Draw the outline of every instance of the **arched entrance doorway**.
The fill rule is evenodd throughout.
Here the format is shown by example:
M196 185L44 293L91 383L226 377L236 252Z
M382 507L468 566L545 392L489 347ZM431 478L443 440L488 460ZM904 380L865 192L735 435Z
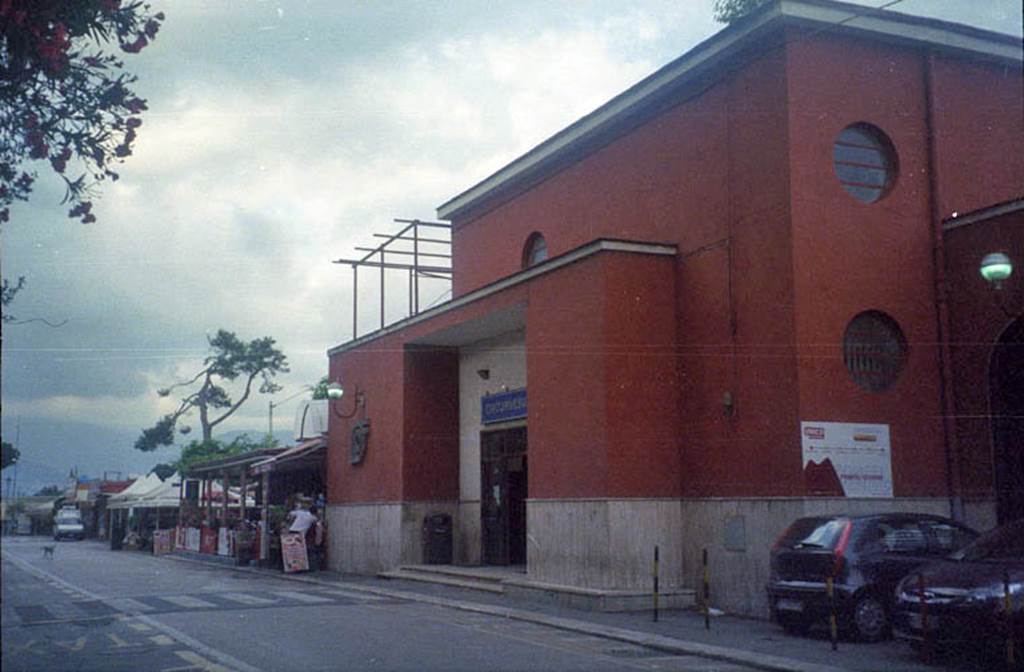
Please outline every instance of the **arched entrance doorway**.
M994 347L990 367L990 395L997 512L997 520L1001 524L1024 517L1024 319L1018 317L1010 324Z

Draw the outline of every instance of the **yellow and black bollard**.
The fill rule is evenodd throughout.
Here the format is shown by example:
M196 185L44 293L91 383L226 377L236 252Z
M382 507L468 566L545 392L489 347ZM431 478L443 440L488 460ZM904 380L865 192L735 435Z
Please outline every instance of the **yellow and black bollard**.
M658 611L659 607L658 603L659 597L659 548L656 544L654 548L653 575L653 621L658 622Z
M829 620L831 647L832 651L837 651L838 633L838 629L834 589L834 577L828 576L826 580L827 597L829 604Z
M706 630L710 630L710 588L708 558L708 552L705 547L702 551L703 583L702 598L705 624Z
M1007 637L1006 646L1006 661L1008 670L1012 670L1016 669L1017 661L1017 653L1015 649L1012 608L1010 588L1009 572L1004 572L1003 580L1004 586L1004 613L1006 620L1006 633Z
M918 574L918 595L920 610L921 627L922 637L922 658L927 662L931 662L933 650L932 651L931 630L926 591L925 580L923 574Z

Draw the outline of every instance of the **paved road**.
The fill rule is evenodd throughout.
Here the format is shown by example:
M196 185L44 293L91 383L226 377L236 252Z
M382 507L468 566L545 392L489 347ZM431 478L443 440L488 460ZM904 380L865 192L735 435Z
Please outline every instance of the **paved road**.
M3 540L3 670L151 670L159 672L317 670L642 670L722 672L748 672L753 668L689 656L669 656L651 649L529 623L327 586L310 586L263 576L243 574L131 552L112 552L97 542L66 542L57 544L53 559L42 556L46 539L7 538Z

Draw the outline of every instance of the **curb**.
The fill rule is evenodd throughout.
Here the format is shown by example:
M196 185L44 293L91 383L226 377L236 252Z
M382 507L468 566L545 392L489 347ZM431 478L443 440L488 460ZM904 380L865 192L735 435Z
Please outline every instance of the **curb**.
M848 672L843 668L802 661L726 647L711 645L567 618L550 616L522 609L500 607L453 599L319 579L303 575L269 574L254 568L227 566L171 554L158 557L217 568L333 588L340 588L395 599L399 599L538 624L566 631L575 632L645 647L672 654L687 655L735 663L770 672Z

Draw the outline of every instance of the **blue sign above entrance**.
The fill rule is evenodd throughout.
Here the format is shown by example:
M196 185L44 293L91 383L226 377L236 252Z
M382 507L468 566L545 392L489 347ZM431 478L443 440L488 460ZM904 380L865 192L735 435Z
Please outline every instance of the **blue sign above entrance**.
M514 390L481 397L481 415L483 424L488 424L526 418L527 414L527 400L526 387Z

